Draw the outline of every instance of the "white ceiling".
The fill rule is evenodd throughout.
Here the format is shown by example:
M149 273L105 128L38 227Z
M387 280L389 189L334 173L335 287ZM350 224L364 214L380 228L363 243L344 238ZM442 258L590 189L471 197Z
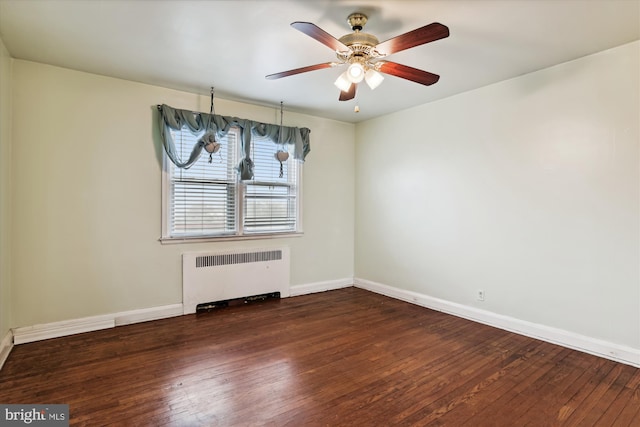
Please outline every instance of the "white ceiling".
M0 34L12 57L207 95L214 85L217 97L278 107L281 100L287 109L348 122L356 122L397 111L537 70L640 39L640 0L521 0L347 1L327 0L305 1L240 1L0 0ZM333 81L344 69L330 68L274 80L265 80L267 74L335 60L335 54L327 47L289 26L294 21L312 22L337 38L351 32L346 20L349 13L365 12L370 18L364 30L375 35L382 41L432 22L439 22L449 26L451 37L394 54L388 60L440 74L440 81L433 86L424 86L389 75L375 92L362 83L354 100L340 103ZM354 112L355 104L361 108L359 113Z

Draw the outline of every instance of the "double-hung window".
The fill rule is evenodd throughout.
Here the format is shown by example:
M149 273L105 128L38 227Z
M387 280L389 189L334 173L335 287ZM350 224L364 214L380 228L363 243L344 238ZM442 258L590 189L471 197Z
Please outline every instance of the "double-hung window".
M276 157L275 144L268 139L254 137L251 146L251 157L254 163L254 179L246 182L241 187L241 191L243 204L242 227L244 234L296 232L299 221L298 214L301 164L290 155L286 162L280 163Z
M163 240L210 239L229 237L254 237L288 233L298 233L302 231L300 217L302 162L294 159L292 153L282 165L275 155L278 150L287 150L287 145L277 145L268 138L252 136L250 156L253 162L253 180L240 181L236 168L244 154L241 145L240 127L232 127L224 138L220 138L220 150L210 155L204 149L196 162L188 168L178 168L164 154L163 191ZM188 158L194 146L202 135L193 135L186 127L179 130L170 130L176 152L180 158Z

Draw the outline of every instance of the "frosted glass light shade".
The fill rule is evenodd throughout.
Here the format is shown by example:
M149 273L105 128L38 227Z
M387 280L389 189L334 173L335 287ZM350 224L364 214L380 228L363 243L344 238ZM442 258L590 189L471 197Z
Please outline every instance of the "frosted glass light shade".
M341 91L346 92L348 91L351 85L351 82L348 77L347 70L340 75L334 83L334 85L340 89Z
M349 80L353 83L358 83L362 81L364 77L364 69L362 65L358 63L353 63L348 67L347 71Z
M373 90L379 86L382 82L384 80L384 76L380 73L372 69L369 69L365 74L364 78L368 86Z

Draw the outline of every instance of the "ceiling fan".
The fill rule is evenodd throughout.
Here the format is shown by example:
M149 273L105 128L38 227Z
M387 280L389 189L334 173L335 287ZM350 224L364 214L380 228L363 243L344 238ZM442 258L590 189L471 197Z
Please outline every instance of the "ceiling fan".
M318 64L267 75L266 79L276 79L311 71L344 65L348 65L347 70L338 77L334 84L341 90L339 101L345 101L355 98L357 84L364 80L371 89L375 89L381 83L384 78L381 73L392 75L424 85L430 85L436 83L439 79L438 75L397 63L381 59L391 54L444 38L449 37L449 28L441 23L433 23L395 37L380 43L374 35L361 32L368 19L364 13L354 13L349 15L347 21L354 32L337 39L311 22L293 22L291 26L327 46L336 52L338 61Z

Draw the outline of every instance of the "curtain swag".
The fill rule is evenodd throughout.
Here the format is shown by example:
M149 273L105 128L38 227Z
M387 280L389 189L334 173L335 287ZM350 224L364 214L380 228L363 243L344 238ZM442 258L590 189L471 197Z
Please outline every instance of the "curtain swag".
M310 150L309 128L285 127L274 124L267 124L239 118L186 110L176 109L163 104L159 108L159 117L160 133L165 151L173 163L180 168L188 168L196 162L201 153L203 148L213 134L219 140L227 134L232 126L238 126L240 130L242 146L244 157L237 167L241 180L249 180L253 178L253 163L250 157L251 139L253 135L270 139L275 144L285 144L294 145L294 158L303 161ZM182 161L177 154L170 129L179 130L186 126L194 136L204 133L194 146L189 157L186 161Z

